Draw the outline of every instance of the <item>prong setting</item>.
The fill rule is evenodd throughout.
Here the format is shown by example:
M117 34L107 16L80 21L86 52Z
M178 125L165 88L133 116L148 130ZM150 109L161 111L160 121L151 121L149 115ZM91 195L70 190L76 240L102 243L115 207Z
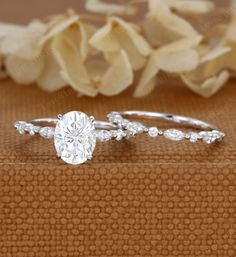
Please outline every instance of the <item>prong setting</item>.
M63 115L62 114L58 114L57 118L58 120L62 120L63 119Z

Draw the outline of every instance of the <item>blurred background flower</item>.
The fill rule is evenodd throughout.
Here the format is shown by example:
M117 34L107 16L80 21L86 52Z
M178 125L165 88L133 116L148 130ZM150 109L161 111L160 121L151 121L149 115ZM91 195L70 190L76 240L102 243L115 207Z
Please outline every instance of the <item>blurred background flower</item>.
M99 94L110 96L118 94L135 84L134 97L142 97L148 95L157 85L160 71L179 79L194 92L205 97L210 97L225 85L228 80L236 75L236 20L233 8L226 10L221 7L216 7L213 1L201 0L134 0L122 2L112 2L100 0L85 0L84 5L87 11L79 13L73 10L69 10L64 14L50 16L46 18L34 20L27 25L16 25L12 23L0 23L0 78L10 77L19 84L28 84L37 83L43 90L54 91L69 85L80 94L93 97ZM201 19L209 19L218 13L221 15L219 21L203 30L198 23ZM222 19L222 13L227 14L226 18ZM235 6L235 1L231 1L231 7ZM136 76L139 80L135 80Z

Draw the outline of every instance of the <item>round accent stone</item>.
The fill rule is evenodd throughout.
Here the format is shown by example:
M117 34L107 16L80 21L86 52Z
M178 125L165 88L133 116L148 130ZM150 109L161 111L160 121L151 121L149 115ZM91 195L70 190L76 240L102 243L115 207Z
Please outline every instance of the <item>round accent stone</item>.
M149 128L149 129L148 133L150 137L157 137L159 133L159 131L157 127L153 127Z
M58 157L59 157L67 163L75 165L84 163L88 160L91 159L96 145L96 138L95 127L93 123L93 119L91 119L84 113L78 111L74 111L68 113L64 115L58 120L55 130L54 139L54 143L57 153Z

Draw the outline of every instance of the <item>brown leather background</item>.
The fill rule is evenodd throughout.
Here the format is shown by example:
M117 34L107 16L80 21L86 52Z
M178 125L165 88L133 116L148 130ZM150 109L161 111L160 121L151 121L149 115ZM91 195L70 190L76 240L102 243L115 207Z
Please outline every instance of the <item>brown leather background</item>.
M223 257L236 256L236 138L235 134L236 122L236 92L235 81L231 81L221 92L208 100L198 97L181 84L170 82L161 84L152 95L143 99L131 99L132 89L120 96L110 98L100 97L92 99L86 97L78 98L70 88L51 94L42 91L35 86L23 86L14 84L11 80L0 81L0 257L119 257L176 257ZM16 133L12 125L16 120L56 116L59 112L64 113L71 110L81 110L98 118L103 118L109 110L142 109L188 115L209 121L223 129L227 136L224 142L215 146L209 146L202 144L191 144L187 142L176 143L161 139L155 140L142 136L134 140L123 142L102 143L98 145L93 161L85 165L74 167L65 164L56 158L52 142L35 137L21 136ZM24 0L18 1L0 1L0 12L5 20L15 18L13 11L21 21L35 14L44 15L47 11L63 9L70 1L31 1Z

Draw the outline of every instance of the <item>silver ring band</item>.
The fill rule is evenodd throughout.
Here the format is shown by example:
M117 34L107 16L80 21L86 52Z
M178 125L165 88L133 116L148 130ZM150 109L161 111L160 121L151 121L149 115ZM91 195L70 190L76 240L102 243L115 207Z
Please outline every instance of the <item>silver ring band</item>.
M201 131L184 131L179 129L173 128L168 129L164 130L157 127L150 127L146 125L144 126L147 128L142 131L134 131L133 135L139 134L145 132L146 132L152 137L164 136L166 138L173 141L180 141L186 139L193 143L194 143L200 140L210 144L217 142L222 141L225 135L222 131L217 130L215 126L204 121L203 121L189 117L171 114L168 114L156 112L134 111L123 111L119 112L114 112L109 114L108 117L109 121L124 130L131 130L129 129L133 122L126 118L128 117L132 119L134 118L143 119L143 118L153 120L162 120L174 123L179 125L183 125Z

